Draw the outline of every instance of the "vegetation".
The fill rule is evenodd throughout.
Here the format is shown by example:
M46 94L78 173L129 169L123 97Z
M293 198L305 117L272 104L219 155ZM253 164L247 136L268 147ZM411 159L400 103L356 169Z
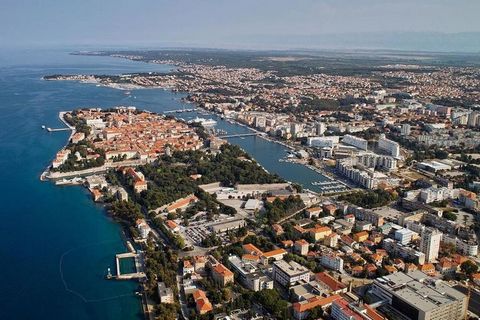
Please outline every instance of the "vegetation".
M478 267L475 263L470 260L466 260L468 261L463 262L460 266L461 271L470 276L478 271Z
M391 193L386 191L382 189L375 189L377 190L372 190L356 192L346 195L341 195L338 199L342 201L346 201L354 204L361 207L371 209L369 208L374 208L384 206L397 199L398 195L395 193Z
M254 294L253 301L258 301L262 305L270 312L271 312L276 319L289 319L288 308L288 302L282 299L279 293L276 289L265 289L260 291L259 291Z
M132 202L122 201L116 201L111 204L110 208L110 212L112 216L118 219L128 226L134 226L136 220L142 217L140 206Z
M442 215L442 217L448 220L452 221L456 221L457 219L457 215L454 213L450 211L444 211Z
M265 211L264 215L267 221L271 223L278 221L284 217L294 213L295 212L300 210L306 206L301 199L297 196L290 195L287 199L283 200L277 198L271 203L265 200L264 205Z

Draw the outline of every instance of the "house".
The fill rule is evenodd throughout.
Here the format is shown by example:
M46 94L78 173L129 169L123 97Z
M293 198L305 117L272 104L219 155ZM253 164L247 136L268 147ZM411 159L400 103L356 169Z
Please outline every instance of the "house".
M222 286L226 286L227 284L235 282L234 281L234 275L232 271L231 271L222 264L217 264L212 270L212 277L214 281Z
M193 274L195 271L194 267L190 261L188 260L184 260L183 263L183 276L187 275L188 274Z
M258 248L255 245L251 244L244 244L243 247L243 249L245 253L254 255L261 256L263 255L263 252Z
M193 298L196 304L196 308L197 312L201 315L205 314L213 310L213 307L209 300L206 296L205 292L199 289L193 293Z
M480 273L476 273L471 275L472 280L476 285L480 285Z
M355 233L353 236L353 240L357 242L362 242L368 239L369 235L367 231L360 231L362 232Z
M196 273L200 273L205 271L206 260L205 256L195 256L193 259L193 261L194 269Z
M411 272L417 270L418 270L418 268L415 264L411 263L406 263L405 265L404 272L409 273L407 272Z
M259 200L255 199L250 199L248 200L247 200L244 206L244 209L248 211L254 211L259 209L261 204L261 203Z
M146 219L137 219L136 222L136 226L142 239L147 239L150 232L151 232L151 228L150 227L145 220Z
M431 263L426 263L424 264L419 266L419 270L426 274L431 276L435 275L435 268L433 264Z
M380 254L376 253L371 255L370 255L369 259L370 258L372 262L373 263L378 266L381 266L383 261L384 256Z
M368 264L363 268L365 269L365 273L367 276L368 277L374 277L376 274L377 268L378 267L373 264Z
M302 239L295 241L294 246L294 250L301 255L307 255L309 250L309 244L306 240Z
M297 302L293 304L293 308L294 318L298 320L302 320L307 318L311 310L317 307L324 309L328 308L333 302L342 298L338 295L333 295L326 297L313 297L307 300Z
M179 229L178 225L172 220L166 220L166 222L165 223L169 230L173 232L177 232Z
M171 288L167 288L164 282L158 282L157 287L157 289L159 297L161 303L164 303L171 304L175 302L173 292Z
M284 231L281 225L279 224L274 224L272 227L273 230L276 236L278 236L284 233Z
M260 261L261 257L257 255L248 254L244 254L243 256L242 254L241 260L246 263L258 263Z
M393 267L394 265L397 269L402 271L405 270L405 264L403 260L399 258L395 258L393 261Z
M317 241L323 240L324 238L332 233L332 231L329 227L325 226L320 226L318 225L313 228L309 230L309 234Z
M459 265L449 259L444 257L445 258L441 258L439 262L436 266L436 270L441 274L444 276L448 275L449 276L454 276L457 270L458 266Z
M398 270L395 266L389 265L385 265L384 268L389 274L397 272Z
M98 202L102 200L103 198L103 194L99 189L95 188L91 189L90 190L92 197L93 201Z
M322 212L323 211L322 208L318 207L313 207L311 208L307 208L305 211L305 216L310 219L316 217L318 218L319 216Z
M362 266L354 266L351 270L351 274L354 276L359 277L363 275L364 269Z
M261 257L262 263L265 264L265 265L269 263L269 261L275 260L276 261L282 260L287 253L287 251L281 248L280 249L276 249L263 253L263 255Z
M323 243L327 246L333 248L337 247L338 243L338 241L340 237L337 233L334 232L326 236L325 237Z
M293 242L292 240L285 240L281 241L281 242L284 248L288 248L292 247L294 243Z
M331 204L324 204L322 208L325 213L329 215L335 215L337 208L335 205Z

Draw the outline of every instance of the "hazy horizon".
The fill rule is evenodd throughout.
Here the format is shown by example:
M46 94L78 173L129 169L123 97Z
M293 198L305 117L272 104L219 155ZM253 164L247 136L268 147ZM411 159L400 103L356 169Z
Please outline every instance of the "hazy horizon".
M139 0L134 2L106 0L101 1L85 0L60 1L50 0L38 1L30 0L20 1L4 0L0 17L0 44L4 47L75 46L102 48L111 47L145 47L150 48L173 47L190 47L248 49L377 49L461 52L480 52L480 21L476 18L480 8L480 1L425 0L421 2L410 0L400 2L391 0L363 0L354 2L345 0L302 0L298 1L278 0L265 0L261 1L247 0L236 2L218 0L202 1L188 0L168 1Z

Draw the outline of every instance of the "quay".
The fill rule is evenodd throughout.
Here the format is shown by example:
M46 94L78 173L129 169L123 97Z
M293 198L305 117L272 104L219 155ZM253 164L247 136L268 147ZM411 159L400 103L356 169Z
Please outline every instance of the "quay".
M196 111L196 108L190 108L188 109L181 109L171 110L163 111L164 114L176 113L191 112Z
M251 133L246 133L234 134L220 135L217 137L222 138L232 138L239 137L256 136L263 136L267 134L265 133L257 132L253 132Z
M48 127L45 129L49 132L54 132L65 131L69 131L72 129L68 128L52 128Z

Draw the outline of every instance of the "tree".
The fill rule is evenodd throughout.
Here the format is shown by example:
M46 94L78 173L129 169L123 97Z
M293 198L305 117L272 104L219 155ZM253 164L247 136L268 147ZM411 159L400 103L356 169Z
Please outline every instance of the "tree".
M457 215L450 211L445 211L447 212L444 212L442 216L446 219L452 221L456 221L457 219Z
M475 263L470 260L467 260L460 265L460 268L465 274L470 275L477 272L478 271L478 267Z

